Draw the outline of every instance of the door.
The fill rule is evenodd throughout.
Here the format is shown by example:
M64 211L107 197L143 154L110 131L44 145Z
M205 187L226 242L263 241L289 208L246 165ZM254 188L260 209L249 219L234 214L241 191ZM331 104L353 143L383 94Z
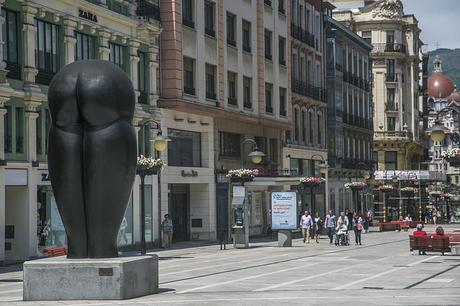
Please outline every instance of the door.
M188 204L187 206L188 199L188 195L185 193L172 193L171 196L171 215L173 223L174 228L173 239L174 242L180 241L184 241L189 240L188 233Z

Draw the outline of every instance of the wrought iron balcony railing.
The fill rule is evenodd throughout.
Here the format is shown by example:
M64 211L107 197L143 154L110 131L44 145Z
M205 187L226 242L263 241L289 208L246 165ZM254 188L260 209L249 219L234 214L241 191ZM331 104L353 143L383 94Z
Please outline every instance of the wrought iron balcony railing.
M136 0L137 4L136 15L139 16L146 17L150 17L160 21L160 8L157 1L141 0Z
M317 87L306 82L305 82L298 80L293 79L291 83L292 91L298 94L305 96L310 97L323 102L327 102L327 90L320 87Z
M383 52L402 53L405 54L406 52L406 46L402 44L398 43L374 43L372 52L380 53Z

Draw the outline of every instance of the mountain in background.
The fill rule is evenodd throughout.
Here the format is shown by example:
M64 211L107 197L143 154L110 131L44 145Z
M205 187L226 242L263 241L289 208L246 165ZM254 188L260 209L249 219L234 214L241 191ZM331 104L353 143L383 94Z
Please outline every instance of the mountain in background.
M433 67L433 61L436 55L440 55L442 62L442 67L443 73L449 77L457 86L460 90L460 48L450 49L441 48L429 52L429 58L428 71L430 75Z

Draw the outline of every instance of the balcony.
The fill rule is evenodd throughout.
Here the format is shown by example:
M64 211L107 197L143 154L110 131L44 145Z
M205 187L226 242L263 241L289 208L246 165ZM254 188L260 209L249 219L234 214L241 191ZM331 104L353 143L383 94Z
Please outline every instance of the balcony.
M407 131L374 131L374 139L377 140L390 140L392 141L400 139L412 139L412 133Z
M206 91L206 99L216 100L216 93L214 92L210 92Z
M250 101L244 101L243 104L244 108L251 109L252 109L252 102Z
M398 43L376 43L372 45L374 47L372 51L374 53L384 53L382 52L389 53L399 53L404 54L406 53L406 49L405 45Z
M389 73L385 74L385 81L388 82L396 82L398 81L397 74L393 73Z
M21 80L21 65L15 63L7 62L6 63L6 68L4 69L8 70L7 77L9 78Z
M386 106L385 109L387 111L396 111L396 112L398 111L398 107L397 104L394 103L394 101L388 101L385 106Z
M291 23L291 35L296 39L305 43L314 49L315 45L315 36L298 26L293 23Z
M273 109L271 105L266 105L265 108L265 112L268 113L273 114Z
M48 85L50 84L52 78L54 77L55 73L39 70L37 76L36 74L35 82L39 84Z
M184 93L187 94L191 95L195 95L195 88L191 87L184 86Z
M211 37L215 37L215 30L211 28L207 27L205 27L205 34L211 36Z
M182 24L188 27L193 28L194 28L194 21L192 19L184 18L182 20Z
M229 45L235 47L236 47L236 41L234 39L228 38L227 39L227 45Z
M298 80L293 79L291 83L291 87L292 91L298 94L312 98L323 102L327 102L327 90L320 87L317 87L305 82Z
M137 0L137 5L136 14L137 16L154 18L155 19L159 21L160 21L160 8L157 4L152 1L144 0Z
M228 97L227 102L230 106L231 105L236 106L237 105L237 101L236 97Z
M242 45L243 51L250 53L251 53L251 46L248 44L243 43L243 47Z

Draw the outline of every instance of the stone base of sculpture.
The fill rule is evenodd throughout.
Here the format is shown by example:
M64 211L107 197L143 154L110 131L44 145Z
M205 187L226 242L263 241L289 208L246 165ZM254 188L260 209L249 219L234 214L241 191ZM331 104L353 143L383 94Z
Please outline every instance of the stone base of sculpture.
M47 300L119 300L133 298L158 293L158 255L140 256L97 259L69 259L63 256L24 262L23 299L28 301Z

